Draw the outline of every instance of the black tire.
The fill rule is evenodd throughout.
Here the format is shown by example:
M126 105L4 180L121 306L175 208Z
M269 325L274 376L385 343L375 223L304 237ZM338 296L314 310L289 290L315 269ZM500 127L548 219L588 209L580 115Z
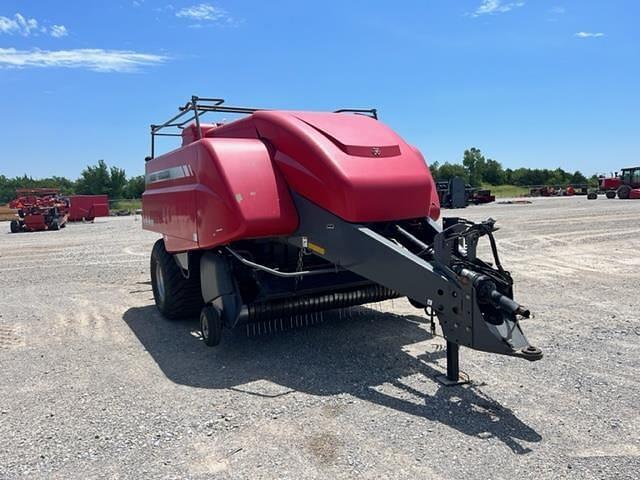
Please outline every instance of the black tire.
M211 347L216 346L220 343L222 337L223 323L221 314L218 308L212 305L207 305L202 308L200 315L200 329L203 340L207 346Z
M20 232L21 229L20 224L18 220L12 220L10 223L10 229L11 233L16 233Z
M606 195L608 199L616 198L616 192L613 190L609 190L604 194Z
M591 192L587 194L587 199L590 200L596 200L598 196L597 193L593 192Z
M52 230L56 231L60 229L60 225L58 221L58 219L54 219L50 222L49 227L49 229Z
M155 303L162 315L170 319L178 319L188 317L196 317L204 304L201 292L199 266L192 268L188 279L184 277L182 271L171 254L166 251L163 240L159 239L155 244L152 251L150 262L150 268L152 287Z
M617 190L617 192L618 198L623 199L628 199L630 194L631 189L632 188L627 185L621 185Z

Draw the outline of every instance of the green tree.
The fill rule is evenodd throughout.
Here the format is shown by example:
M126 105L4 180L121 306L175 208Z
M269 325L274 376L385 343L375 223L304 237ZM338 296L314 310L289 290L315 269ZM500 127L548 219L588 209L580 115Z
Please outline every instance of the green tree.
M435 161L435 162L429 164L429 167L432 177L434 180L438 178L439 170L439 162Z
M571 177L569 181L569 183L574 184L586 184L590 183L589 179L588 179L579 171L575 171Z
M483 177L483 172L486 165L486 161L480 150L474 147L464 151L463 158L463 164L468 172L468 180L471 185L478 186L481 184Z
M144 175L139 175L141 176L136 176L129 179L126 186L124 190L125 197L133 199L141 198L142 194L145 189L145 179Z
M505 172L502 166L498 161L491 159L487 159L482 174L482 179L483 181L492 185L501 185L505 183Z
M58 188L62 194L67 195L71 194L75 192L75 183L67 178L57 176L40 179L35 179L29 176L25 175L19 177L9 178L0 174L0 203L7 203L16 197L16 190L26 188Z
M438 167L438 171L437 180L442 181L448 180L453 177L458 176L464 178L465 182L469 182L469 176L468 172L463 165L457 164L453 164L446 162Z
M110 173L105 161L101 159L96 166L87 166L82 172L80 177L76 183L76 192L82 194L110 194L111 182Z
M504 172L504 184L514 184L513 179L513 170L509 168L506 168Z
M75 182L65 177L54 176L49 179L45 179L41 182L46 182L50 180L50 185L55 188L59 188L61 194L66 195L70 195L75 193Z
M110 167L109 186L109 196L113 199L119 199L123 198L125 186L127 185L127 182L125 170L117 167Z

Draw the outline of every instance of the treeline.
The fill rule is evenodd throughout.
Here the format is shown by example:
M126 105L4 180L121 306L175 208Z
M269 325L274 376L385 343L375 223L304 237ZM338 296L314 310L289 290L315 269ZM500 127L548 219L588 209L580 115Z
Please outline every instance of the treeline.
M553 169L533 169L529 168L505 169L498 161L484 157L479 149L473 148L464 151L462 164L448 163L439 164L437 161L430 165L431 172L436 180L447 180L455 176L463 177L466 182L474 186L479 186L484 183L494 185L508 185L527 186L542 185L597 184L597 179L595 175L590 178L585 177L580 171L568 172L561 168Z
M136 199L141 197L145 187L144 176L127 177L124 169L116 167L109 167L102 159L96 165L86 167L82 172L79 178L74 181L64 177L57 176L40 179L35 179L26 175L19 177L9 178L0 174L0 203L6 203L15 198L17 188L58 188L63 195L80 194L107 194L110 199Z
M541 185L569 185L586 184L597 185L597 179L595 175L590 178L585 177L580 171L568 172L560 168L554 169L533 169L529 168L505 169L498 161L484 157L479 149L473 148L464 151L462 164L433 162L430 166L433 177L438 180L447 180L455 176L463 177L466 182L478 187L483 184L528 186ZM15 198L15 191L19 188L59 188L62 194L107 194L112 199L136 199L141 197L145 187L144 176L127 177L124 169L107 165L102 159L95 165L86 167L76 181L62 177L53 177L37 179L27 176L9 178L0 174L0 203L6 203Z

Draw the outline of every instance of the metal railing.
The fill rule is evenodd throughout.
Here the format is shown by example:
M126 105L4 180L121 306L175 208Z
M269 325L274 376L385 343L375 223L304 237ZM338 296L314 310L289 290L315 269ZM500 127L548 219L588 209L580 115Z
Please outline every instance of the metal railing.
M194 95L189 102L179 108L179 113L162 124L154 124L150 125L151 135L151 155L145 159L147 161L155 158L155 137L159 136L172 137L180 137L182 133L175 133L161 132L163 130L172 128L182 130L185 126L191 122L195 122L198 138L202 139L201 117L208 112L230 113L237 114L251 114L260 110L271 110L262 108L242 107L224 105L224 99L218 98L199 97ZM369 116L378 120L377 109L359 109L345 108L336 110L332 113L351 113Z

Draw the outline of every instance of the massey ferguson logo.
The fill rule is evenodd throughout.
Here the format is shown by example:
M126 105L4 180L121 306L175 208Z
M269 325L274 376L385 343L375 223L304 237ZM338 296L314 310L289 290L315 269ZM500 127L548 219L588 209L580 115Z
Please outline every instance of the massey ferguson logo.
M371 151L372 155L375 157L380 157L381 153L381 149L378 147L373 147Z

